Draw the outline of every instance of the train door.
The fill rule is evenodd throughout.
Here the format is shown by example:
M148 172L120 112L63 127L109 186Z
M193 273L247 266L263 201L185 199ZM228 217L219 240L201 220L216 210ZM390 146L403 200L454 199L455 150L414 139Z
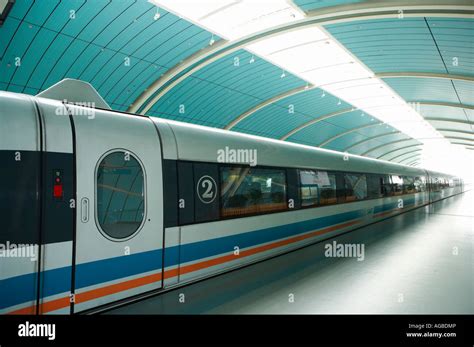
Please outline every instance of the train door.
M73 120L75 131L77 214L76 220L73 292L71 296L72 312L79 312L162 287L163 225L161 148L157 132L153 124L148 118L114 113L110 111L86 108L68 105L69 112Z
M0 314L10 313L31 314L37 313L37 302L39 290L38 273L40 263L39 248L41 229L41 163L42 137L40 131L38 116L33 102L26 97L0 91L0 243Z

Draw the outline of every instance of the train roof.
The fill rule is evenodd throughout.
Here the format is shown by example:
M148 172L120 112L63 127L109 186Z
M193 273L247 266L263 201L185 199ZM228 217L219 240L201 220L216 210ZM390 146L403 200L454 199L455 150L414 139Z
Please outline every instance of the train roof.
M258 165L344 171L353 172L365 172L385 174L414 175L422 175L426 174L425 170L408 166L336 151L319 148L252 135L239 133L231 131L175 121L150 117L158 126L165 138L172 132L176 140L176 144L171 141L163 141L165 159L189 160L208 162L218 162L218 151L243 150L256 150Z

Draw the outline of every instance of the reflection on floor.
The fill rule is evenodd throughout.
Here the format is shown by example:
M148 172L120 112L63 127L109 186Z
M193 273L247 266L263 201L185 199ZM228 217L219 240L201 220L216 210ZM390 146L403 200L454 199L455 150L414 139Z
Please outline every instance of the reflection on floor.
M469 192L421 208L315 245L244 268L113 310L108 314L234 314L245 313L249 314L365 313L474 313L474 192ZM324 257L324 245L333 241L340 243L357 243L365 245L365 256L363 262L354 258ZM184 294L185 303L180 302L180 294Z

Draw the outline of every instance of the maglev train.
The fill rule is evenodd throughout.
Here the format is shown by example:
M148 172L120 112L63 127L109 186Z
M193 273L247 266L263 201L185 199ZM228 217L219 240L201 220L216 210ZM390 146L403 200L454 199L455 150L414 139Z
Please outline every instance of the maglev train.
M152 117L140 116L113 111L88 83L68 79L35 96L0 91L0 314L58 314L89 313L183 285L308 245L462 192L463 180L445 174L349 154Z

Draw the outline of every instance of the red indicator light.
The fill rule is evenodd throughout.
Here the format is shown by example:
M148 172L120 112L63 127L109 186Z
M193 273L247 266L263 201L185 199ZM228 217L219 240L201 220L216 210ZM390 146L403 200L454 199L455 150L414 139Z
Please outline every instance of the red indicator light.
M58 183L60 183L60 179L58 176L55 181Z
M61 185L54 185L53 194L54 198L62 198L63 196L63 186Z

